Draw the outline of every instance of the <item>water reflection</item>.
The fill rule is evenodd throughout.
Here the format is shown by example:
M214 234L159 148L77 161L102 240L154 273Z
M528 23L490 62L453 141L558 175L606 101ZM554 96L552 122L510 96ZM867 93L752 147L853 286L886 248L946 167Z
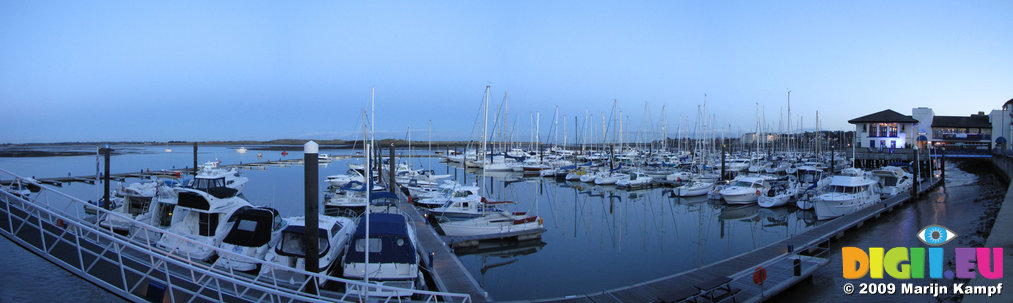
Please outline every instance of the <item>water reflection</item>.
M545 232L541 240L533 243L503 243L498 246L483 246L471 251L457 250L462 262L494 298L504 300L542 298L589 293L633 284L700 267L801 233L815 225L815 216L810 212L796 211L792 208L762 209L755 205L731 206L702 197L678 198L667 188L633 190L505 172L489 173L431 161L433 171L446 173L459 182L481 186L484 197L496 201L516 201L508 210L526 212L544 218ZM297 164L284 166L267 166L241 170L250 180L244 194L253 205L275 207L285 216L301 216L303 212L303 166ZM43 177L94 174L96 164L93 156L0 159L0 167L13 169L16 173ZM113 156L113 172L135 171L137 167L157 169L192 165L192 155L181 148L166 154L160 146L135 148L137 153ZM282 150L262 150L253 145L246 148L264 155L260 159L253 153L238 154L232 146L201 147L198 161L220 160L225 164L271 160L301 158L298 150L290 150L287 156L281 156ZM338 158L320 166L320 189L328 188L324 176L345 173L349 163L362 163L362 158ZM74 184L61 189L84 200L93 199L98 195L96 185ZM355 154L350 150L326 150L331 156ZM413 164L430 162L413 160Z

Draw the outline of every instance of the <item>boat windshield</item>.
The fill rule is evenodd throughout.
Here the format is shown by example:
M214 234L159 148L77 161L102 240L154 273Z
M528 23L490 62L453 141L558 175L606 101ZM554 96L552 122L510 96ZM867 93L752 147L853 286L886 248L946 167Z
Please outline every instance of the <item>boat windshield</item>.
M305 248L303 244L303 238L304 234L301 229L297 232L289 231L283 231L281 241L278 246L277 252L284 255L299 257L305 257ZM325 256L329 248L329 242L326 236L327 232L321 228L318 232L320 236L318 239L318 251L320 256Z
M898 182L898 178L894 177L890 176L892 177L883 177L881 178L883 186L896 186Z
M754 187L754 183L745 181L738 181L732 186L741 187Z
M455 193L454 191L453 197L456 198L468 197L470 194L470 192L468 191L456 191Z
M867 187L861 186L857 187L851 186L847 186L833 185L828 188L827 192L834 193L847 193L847 194L864 192Z

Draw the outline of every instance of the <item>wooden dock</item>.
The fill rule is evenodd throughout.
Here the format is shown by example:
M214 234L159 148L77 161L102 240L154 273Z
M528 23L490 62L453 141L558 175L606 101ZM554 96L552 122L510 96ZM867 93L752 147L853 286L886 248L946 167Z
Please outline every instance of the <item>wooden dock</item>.
M828 263L822 256L829 252L829 240L841 237L845 231L860 226L868 220L874 219L904 203L912 200L910 194L904 193L848 215L830 220L800 234L730 258L695 269L625 287L589 294L550 299L543 301L588 302L676 302L694 298L709 302L760 302L777 294L808 277L820 267ZM760 266L767 270L767 278L762 288L753 282L753 271ZM942 183L941 178L922 182L922 190L919 194L929 191ZM799 272L795 272L795 260L798 260Z
M116 181L123 182L128 178L147 178L151 177L172 178L181 178L193 173L193 168L182 168L184 169L153 170L146 170L135 172L120 173L110 174L110 179ZM218 167L226 169L232 168L245 169L256 169L271 166L303 165L303 159L292 159L234 164L220 165ZM77 182L91 184L96 184L96 175L89 175L87 176L77 176L57 177L39 178L35 179L40 183L57 186L62 186L63 183ZM11 180L0 180L0 184L9 184ZM100 180L104 175L99 175Z
M490 302L494 300L479 284L465 267L458 257L451 251L449 246L428 223L427 219L411 203L398 203L398 208L410 217L411 223L416 231L420 246L419 250L426 253L430 258L422 258L428 266L439 291L469 294L473 302ZM399 186L395 184L393 188L400 201L409 201ZM381 169L380 176L385 176L385 170ZM379 178L386 184L388 178Z

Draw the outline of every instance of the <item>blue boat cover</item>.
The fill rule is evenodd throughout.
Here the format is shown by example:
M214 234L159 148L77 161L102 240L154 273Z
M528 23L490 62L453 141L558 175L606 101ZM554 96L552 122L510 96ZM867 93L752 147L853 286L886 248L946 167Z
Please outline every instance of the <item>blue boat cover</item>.
M351 181L340 188L341 190L360 191L365 191L365 187L362 182L356 181Z
M417 263L416 250L408 234L407 222L404 216L397 214L374 213L368 214L370 222L370 242L379 241L379 243L370 243L370 263L408 263L413 264ZM349 242L349 248L346 253L343 264L365 262L364 242L366 221L364 217L359 219L355 233Z

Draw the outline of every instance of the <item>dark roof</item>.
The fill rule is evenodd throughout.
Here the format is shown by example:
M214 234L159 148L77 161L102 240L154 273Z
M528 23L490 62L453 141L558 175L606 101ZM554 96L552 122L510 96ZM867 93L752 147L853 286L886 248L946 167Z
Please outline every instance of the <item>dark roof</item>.
M407 224L406 219L401 214L373 213L369 214L370 232L371 236L383 234L384 235L392 235L407 236ZM359 219L355 235L360 238L365 237L365 230L366 220L364 217Z
M988 115L972 115L970 116L935 116L933 119L932 127L948 127L971 128L992 128Z
M910 116L901 114L892 110L888 109L879 112L849 120L848 122L852 124L861 123L888 122L913 123L917 123L918 121Z

